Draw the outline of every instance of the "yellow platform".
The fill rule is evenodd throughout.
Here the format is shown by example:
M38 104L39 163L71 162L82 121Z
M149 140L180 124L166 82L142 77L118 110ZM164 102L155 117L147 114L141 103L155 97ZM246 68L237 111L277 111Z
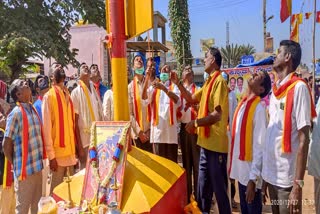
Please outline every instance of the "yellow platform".
M183 208L186 204L186 178L184 169L177 164L169 160L133 147L131 152L128 153L124 179L123 195L121 207L122 212L147 213L160 213L165 211L178 212L183 211ZM80 203L84 177L84 171L82 171L73 177L71 184L72 193L72 197L76 205ZM63 183L54 189L54 194L64 200L68 200L67 184Z

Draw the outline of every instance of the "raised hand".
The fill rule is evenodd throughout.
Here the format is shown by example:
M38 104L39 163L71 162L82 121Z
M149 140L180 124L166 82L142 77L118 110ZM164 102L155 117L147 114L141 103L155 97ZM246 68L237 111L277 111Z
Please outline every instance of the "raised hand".
M177 85L179 83L179 79L178 75L175 71L171 71L170 74L170 79L173 83Z

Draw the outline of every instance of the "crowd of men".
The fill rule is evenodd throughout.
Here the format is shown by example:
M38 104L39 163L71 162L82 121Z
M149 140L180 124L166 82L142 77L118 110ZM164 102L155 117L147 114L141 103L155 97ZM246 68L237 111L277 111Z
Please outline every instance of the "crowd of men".
M187 196L194 194L200 210L204 213L209 213L212 205L213 193L220 213L232 213L228 183L231 178L231 199L233 203L235 192L235 180L238 184L241 213L262 213L262 206L269 195L273 213L302 213L302 193L309 146L309 138L313 121L312 141L309 157L309 173L315 177L315 202L317 213L320 213L320 139L319 104L316 111L308 84L294 73L301 61L301 49L298 43L288 40L280 42L279 52L274 61L273 67L279 80L273 84L267 72L253 73L248 82L248 90L238 103L235 92L228 87L229 75L221 70L222 58L218 48L210 48L204 59L205 82L201 88L194 84L194 73L189 65L185 67L180 77L166 65L161 68L160 77L156 77L155 65L151 57L146 60L138 53L133 59L133 67L134 75L128 87L132 143L140 148L178 163L178 143L182 153L182 162L187 174ZM102 84L98 66L94 64L89 67L85 62L80 65L78 82L68 89L65 83L66 75L62 64L54 63L48 76L39 75L35 81L35 88L39 98L31 104L31 89L25 80L15 80L10 87L10 94L16 105L11 111L5 111L1 104L0 126L4 131L2 148L8 164L3 171L4 177L0 206L0 213L29 213L37 213L39 198L45 194L43 188L50 170L52 175L50 195L56 186L60 184L68 171L73 175L76 165L80 165L80 169L85 168L90 140L90 128L93 121L112 121L114 117L112 85L109 90ZM271 92L269 110L259 102ZM6 170L12 166L13 176L11 170ZM11 184L6 185L11 178Z

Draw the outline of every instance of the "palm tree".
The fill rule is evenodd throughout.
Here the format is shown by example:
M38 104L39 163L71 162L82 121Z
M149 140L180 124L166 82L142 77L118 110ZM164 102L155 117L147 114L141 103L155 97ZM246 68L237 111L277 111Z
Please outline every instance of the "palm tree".
M227 45L224 49L222 46L221 51L221 52L223 60L228 67L228 68L236 66L238 64L239 64L241 56L243 55L242 48L242 47L237 45L231 44L232 45Z
M252 45L248 44L247 45L243 45L239 46L243 49L242 50L243 55L251 55L255 53L256 51L254 47Z

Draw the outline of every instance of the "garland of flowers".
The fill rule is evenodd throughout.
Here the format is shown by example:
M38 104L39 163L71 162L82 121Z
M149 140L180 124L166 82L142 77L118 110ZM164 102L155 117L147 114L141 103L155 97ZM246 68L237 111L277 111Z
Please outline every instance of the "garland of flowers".
M97 157L96 140L96 129L95 122L94 122L91 128L91 134L89 150L89 158L92 171L97 183L101 185L99 187L106 188L110 181L112 176L115 172L115 170L120 159L120 154L121 156L126 140L127 132L130 126L129 122L124 128L115 149L113 156L113 160L111 166L108 171L104 179L102 181L100 177L98 165L99 165ZM106 194L103 194L99 201L100 204L106 201Z

